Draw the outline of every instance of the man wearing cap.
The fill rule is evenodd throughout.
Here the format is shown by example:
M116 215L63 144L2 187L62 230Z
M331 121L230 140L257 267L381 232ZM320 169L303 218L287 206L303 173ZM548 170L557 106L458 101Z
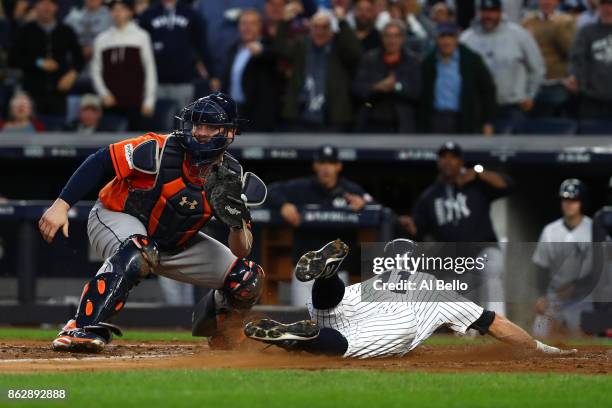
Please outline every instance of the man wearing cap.
M593 309L588 294L591 290L588 278L592 268L592 220L584 214L586 196L586 187L582 181L574 178L563 181L559 190L559 196L561 203L562 217L544 227L531 261L538 267L537 276L538 289L542 295L537 300L534 306L535 318L533 332L536 336L547 337L567 331L574 335L580 334L580 321L581 313Z
M17 31L14 45L9 58L9 64L23 72L23 88L34 100L37 112L46 115L66 115L66 94L73 86L79 72L83 66L83 59L76 35L72 29L56 19L58 9L57 0L38 0L34 7L36 19L24 25Z
M295 263L305 251L323 246L328 241L339 237L346 242L356 242L356 231L344 229L340 231L333 229L326 230L306 228L301 228L302 220L299 208L309 204L317 204L326 209L350 209L357 212L363 209L366 204L373 203L373 198L359 185L340 176L343 165L339 159L338 150L335 146L326 145L319 148L315 154L313 165L314 176L273 183L269 185L266 204L279 209L281 215L288 224L297 229L294 235L293 258ZM301 291L292 294L294 305L303 306L309 294L309 288L300 285ZM359 255L353 253L348 262L359 262ZM350 269L359 270L358 266Z
M453 142L447 142L439 148L437 165L439 173L438 179L420 195L413 207L411 216L400 216L400 222L408 232L419 240L429 235L435 241L445 243L485 243L485 245L476 245L480 256L485 253L488 259L484 277L487 305L488 309L504 314L503 259L500 249L496 244L497 238L490 215L490 208L493 201L508 194L512 186L512 182L507 176L485 169L479 165L469 168L465 168L461 146Z
M101 123L102 113L102 108L100 98L96 95L90 94L86 94L81 97L79 115L78 119L67 125L64 130L69 131L75 131L81 134L90 134L96 132L105 132L112 131L112 129L106 127Z
M495 82L497 90L497 101L498 105L497 116L494 126L497 133L509 133L523 121L527 112L532 111L534 100L545 74L545 67L543 59L537 44L529 32L519 25L506 20L502 15L501 0L480 0L480 16L471 28L467 30L461 35L460 40L474 51L480 54L489 68Z
M359 66L356 77L353 83L353 92L362 102L356 130L360 132L379 133L414 133L416 129L415 122L415 109L421 90L420 69L418 57L404 47L406 36L406 26L402 20L391 20L385 27L382 33L383 47L378 49L372 50L365 54Z
M600 0L599 13L599 19L596 23L587 25L578 32L571 53L571 59L576 81L576 87L580 95L579 119L609 119L612 115L612 0Z
M453 23L446 23L438 25L437 47L430 52L422 63L423 93L421 100L421 104L423 111L419 117L422 122L422 131L445 134L461 133L481 133L490 136L493 132L493 123L495 112L496 93L495 86L489 70L480 56L458 42L459 27Z
M157 78L156 67L149 34L133 22L133 0L111 0L109 4L113 21L113 26L99 35L94 42L94 53L91 65L92 77L96 93L101 97L104 108L114 113L126 116L129 122L130 130L138 130L143 117L153 116L156 96Z

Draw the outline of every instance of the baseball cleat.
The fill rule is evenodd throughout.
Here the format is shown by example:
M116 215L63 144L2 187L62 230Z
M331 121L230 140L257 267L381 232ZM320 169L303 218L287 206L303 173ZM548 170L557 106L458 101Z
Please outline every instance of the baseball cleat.
M302 282L306 282L319 278L328 278L332 276L338 271L339 267L348 254L349 250L349 246L339 239L330 242L317 251L309 251L300 258L295 268L294 272L297 279Z
M95 326L87 326L83 328L77 328L74 320L70 320L58 335L56 339L53 340L52 345L53 350L65 352L90 352L97 353L102 351L106 345L111 342L112 337L112 333L122 336L121 330L116 326L105 323L100 323Z
M304 320L289 324L285 324L269 319L262 319L246 323L244 330L244 334L249 338L269 344L272 344L290 350L294 348L297 343L304 341L315 339L319 335L320 329L315 322L308 320Z

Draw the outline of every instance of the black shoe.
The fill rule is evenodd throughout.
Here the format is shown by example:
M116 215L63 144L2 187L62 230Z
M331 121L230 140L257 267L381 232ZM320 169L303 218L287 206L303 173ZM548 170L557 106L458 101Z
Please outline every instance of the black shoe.
M300 342L311 340L318 337L320 330L316 323L310 320L304 320L289 324L285 324L269 319L263 319L246 323L244 330L244 334L249 338L269 344L272 344L288 350L298 350Z
M299 260L294 271L296 278L300 281L305 282L320 278L328 278L332 276L338 271L339 267L348 254L349 250L349 246L339 239L335 239L317 251L310 251L303 255Z

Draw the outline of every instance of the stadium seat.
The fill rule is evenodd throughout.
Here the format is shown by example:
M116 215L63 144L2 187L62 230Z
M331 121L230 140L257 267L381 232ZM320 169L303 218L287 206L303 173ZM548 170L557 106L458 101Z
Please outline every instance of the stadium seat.
M61 115L37 115L37 119L42 122L45 128L45 131L59 131L63 130L66 120L65 116Z
M158 131L168 131L174 128L174 117L179 108L174 100L161 98L156 101L156 102L154 115L150 118L145 118L142 123L143 130Z
M612 120L603 119L597 120L581 120L579 123L579 134L584 135L612 135Z
M524 121L514 132L518 134L529 134L548 135L552 136L557 135L571 135L576 134L578 127L576 121L566 118L555 118L551 117L549 118L531 118Z

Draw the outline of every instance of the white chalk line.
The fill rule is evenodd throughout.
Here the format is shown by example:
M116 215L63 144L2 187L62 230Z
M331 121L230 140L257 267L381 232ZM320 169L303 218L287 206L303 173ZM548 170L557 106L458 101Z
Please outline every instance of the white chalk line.
M108 356L86 357L76 358L78 357L50 358L38 358L14 359L0 360L0 364L7 363L23 363L40 362L63 361L77 362L80 361L93 361L124 360L134 360L163 358L184 356L190 354L152 354L146 355L137 356L139 355L121 356Z

